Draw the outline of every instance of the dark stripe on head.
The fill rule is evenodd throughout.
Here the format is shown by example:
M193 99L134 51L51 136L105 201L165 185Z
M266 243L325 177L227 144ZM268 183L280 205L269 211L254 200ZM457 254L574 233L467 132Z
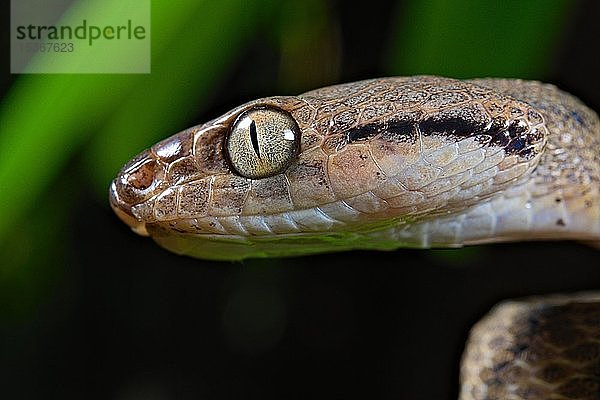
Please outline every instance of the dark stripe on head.
M373 123L350 129L347 134L348 136L348 142L353 143L351 142L362 141L367 140L376 135L380 133L385 124L384 123L376 124Z
M509 122L505 117L499 116L492 119L480 105L474 105L446 110L427 117L419 122L419 117L394 119L378 123L371 123L349 129L346 133L345 137L348 143L367 141L377 136L383 140L398 142L414 142L417 137L417 126L422 136L438 135L447 136L449 140L459 141L467 137L473 137L480 142L482 146L495 146L503 148L506 154L527 157L531 156L534 149L533 145L541 140L532 133L527 122L523 119L516 119Z
M511 138L515 138L521 135L522 133L526 132L528 127L525 121L521 120L515 120L510 123L510 124L508 128L509 135Z
M347 132L348 142L350 143L368 140L380 134L387 140L395 140L406 141L406 137L412 137L415 133L414 122L407 120L391 120L380 123L372 123L351 129Z
M511 155L517 155L523 157L529 157L533 149L529 133L529 126L525 121L520 119L509 122L504 117L497 117L486 123L464 118L454 115L453 116L438 114L428 118L419 123L419 128L423 136L434 135L443 135L452 137L457 141L465 137L473 136L479 138L482 144L495 146L503 148L506 154Z
M419 128L422 134L426 136L431 135L435 133L442 134L460 136L469 136L481 131L484 127L483 124L458 117L440 118L436 116L425 119L419 124Z
M415 133L415 129L413 121L397 120L392 120L388 121L386 129L383 135L387 138L400 138L406 136L411 136Z
M513 120L510 124L503 118L497 116L487 128L479 133L491 138L488 144L504 148L505 153L509 155L518 155L522 157L527 157L531 155L532 149L531 144L533 144L531 135L528 135L529 128L526 122L522 120Z
M510 140L510 135L508 131L507 121L500 117L495 117L489 127L486 128L482 133L491 137L490 144L501 147L506 147Z

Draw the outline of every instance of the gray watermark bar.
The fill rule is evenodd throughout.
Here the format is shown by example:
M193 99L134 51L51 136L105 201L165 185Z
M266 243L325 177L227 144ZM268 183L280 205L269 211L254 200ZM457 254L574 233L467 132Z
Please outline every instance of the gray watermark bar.
M151 61L150 0L76 0L71 2L63 0L11 0L11 73L150 73Z

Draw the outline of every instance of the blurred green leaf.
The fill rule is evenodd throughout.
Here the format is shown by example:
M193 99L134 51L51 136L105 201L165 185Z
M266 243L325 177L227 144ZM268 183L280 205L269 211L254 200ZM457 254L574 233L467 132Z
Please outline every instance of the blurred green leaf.
M512 0L506 1L432 0L405 2L397 11L397 30L394 34L390 56L389 69L394 73L403 75L432 74L462 78L478 76L533 78L540 79L550 60L551 50L559 39L572 3L565 0L551 1L538 0L522 1Z
M341 55L340 26L336 16L331 14L327 2L320 0L309 0L301 1L287 0L282 2L278 19L281 56L279 68L279 87L284 91L290 93L299 93L309 89L332 84L337 82L339 78Z

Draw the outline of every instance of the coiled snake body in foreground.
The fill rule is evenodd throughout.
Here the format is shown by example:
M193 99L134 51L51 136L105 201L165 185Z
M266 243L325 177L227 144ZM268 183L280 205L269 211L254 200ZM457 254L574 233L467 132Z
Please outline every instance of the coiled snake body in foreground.
M194 126L159 143L127 163L110 187L111 207L135 232L146 235L173 252L201 258L233 260L251 257L285 256L355 249L389 250L401 247L449 247L501 241L569 239L599 243L600 239L600 124L597 115L574 97L550 85L528 81L501 79L459 80L424 76L404 78L384 78L325 87L297 96L268 97L247 103L206 124ZM593 294L566 299L507 304L495 312L497 322L480 323L466 352L463 370L463 399L600 398L600 307ZM572 324L550 322L555 314L562 318L565 307L571 308ZM557 324L574 328L572 332L552 336ZM580 339L578 332L594 333L593 339Z

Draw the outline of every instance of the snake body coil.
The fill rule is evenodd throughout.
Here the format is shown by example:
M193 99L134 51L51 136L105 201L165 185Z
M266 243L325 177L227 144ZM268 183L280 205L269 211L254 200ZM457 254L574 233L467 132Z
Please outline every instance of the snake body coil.
M582 293L569 296L548 296L506 301L498 305L472 329L461 363L461 391L459 400L550 400L600 400L600 293Z

